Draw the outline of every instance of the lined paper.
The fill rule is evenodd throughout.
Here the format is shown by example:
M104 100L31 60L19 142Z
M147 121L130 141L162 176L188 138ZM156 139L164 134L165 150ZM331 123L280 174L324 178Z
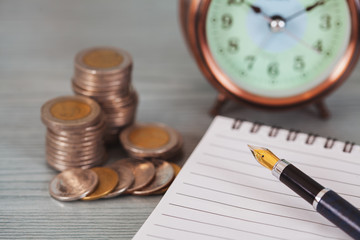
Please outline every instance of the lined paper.
M257 163L248 149L247 144L269 148L279 157L288 160L324 186L332 189L356 206L360 208L360 147L356 144L350 153L343 152L344 142L336 142L331 149L324 148L326 139L318 136L312 144L305 144L308 134L298 133L294 141L286 140L289 134L288 130L280 129L275 137L268 136L271 130L270 126L261 126L258 132L250 133L254 124L250 122L242 122L233 129L234 119L222 117L216 117L204 136L163 198L133 239L137 240L150 239L169 240L202 239L223 239L227 240L248 239L350 239L346 234L320 215L305 201L272 176L271 172Z

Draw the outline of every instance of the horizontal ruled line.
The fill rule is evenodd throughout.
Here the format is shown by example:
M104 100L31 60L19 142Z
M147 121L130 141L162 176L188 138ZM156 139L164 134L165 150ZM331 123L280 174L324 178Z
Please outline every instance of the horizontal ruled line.
M210 164L201 162L195 162L198 164L205 166L214 168L219 169L226 171L227 171L244 175L260 179L273 182L279 182L275 179L272 179L268 178L260 177L256 175L250 174L243 172L231 169L225 168L223 167Z
M253 209L241 207L236 205L230 204L223 202L213 200L200 197L186 194L177 192L176 194L187 197L213 203L222 205L234 208L263 214L268 215L284 218L291 219L296 221L300 221L305 222L312 223L329 227L336 228L334 225L325 224L323 223L309 220L298 218L282 215Z
M180 231L194 234L199 235L201 235L214 238L228 240L235 240L237 239L223 237L221 236L213 235L205 233L198 232L185 229L177 228L163 225L159 224L153 224L156 226L166 228L168 229Z
M360 185L358 184L350 183L337 180L331 179L320 177L311 176L312 178L317 179L325 180L330 182L334 182L343 184L350 185L358 187L360 187Z
M274 193L278 194L292 197L297 198L301 198L297 195L294 195L280 192L276 191L274 191L262 188L252 186L235 182L229 180L218 178L216 177L203 174L194 172L190 172L191 174L203 177L209 178L220 181L225 182L232 184L241 186L262 191Z
M318 236L323 237L329 239L342 239L340 238L336 238L331 236L327 236L315 233L297 229L295 228L291 228L268 223L261 222L255 221L248 219L232 216L214 212L209 211L201 209L191 207L178 204L174 203L169 203L169 205L176 207L187 209L192 211L201 212L207 214L213 215L226 218L232 219L240 221L243 221L266 226L283 229L309 234Z
M249 165L250 166L259 168L263 168L263 167L254 161L249 162L239 161L241 160L231 158L218 155L211 153L206 152L204 153L203 154L203 155L212 157L218 159L234 162L241 164ZM244 151L243 153L245 153Z
M190 186L207 190L215 192L233 196L247 199L260 202L262 203L266 203L284 207L288 207L288 208L301 210L310 212L315 213L315 211L311 209L307 209L298 207L295 207L288 205L272 202L261 199L253 198L238 194L228 192L219 190L217 189L210 188L203 186L198 185L190 183L185 182L182 184Z
M157 239L168 240L175 240L172 238L167 238L163 237L150 234L148 234L145 236L152 237Z
M198 223L206 225L213 226L221 228L228 229L241 232L247 233L255 235L264 237L268 237L276 239L288 240L284 238L279 238L277 235L276 237L274 236L263 234L258 233L244 230L231 227L221 225L207 222L197 220L186 218L181 217L167 214L161 214L164 216L178 219L182 220L187 221Z

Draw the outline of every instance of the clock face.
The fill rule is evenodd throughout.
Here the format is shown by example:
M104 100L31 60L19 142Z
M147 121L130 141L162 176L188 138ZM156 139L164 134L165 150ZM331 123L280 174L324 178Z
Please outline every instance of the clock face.
M347 0L216 0L212 0L210 4L206 18L206 38L210 52L215 62L230 81L240 88L255 95L272 98L281 98L290 97L302 94L324 82L334 70L344 55L350 40L351 30L351 17Z

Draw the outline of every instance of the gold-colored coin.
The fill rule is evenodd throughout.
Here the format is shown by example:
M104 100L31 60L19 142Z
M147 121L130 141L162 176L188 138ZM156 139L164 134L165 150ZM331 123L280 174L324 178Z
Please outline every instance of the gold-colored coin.
M93 171L97 174L99 181L98 185L94 192L93 192L89 195L81 199L84 200L93 200L98 199L108 194L109 193L117 186L118 182L118 174L113 170L109 168L103 167L98 167L90 169Z
M130 142L134 145L138 147L149 149L158 148L163 146L169 142L169 137L170 139L168 132L164 129L157 126L137 126L139 127L135 128L130 132L129 137Z
M174 170L175 175L174 180L178 174L179 173L181 169L180 166L177 165L177 164L170 162L169 162L173 168ZM165 187L151 194L154 195L158 195L163 194L167 191L170 186L166 186L168 187Z
M65 100L55 103L50 109L51 114L56 118L63 120L70 120L68 121L81 119L88 116L91 112L91 107L87 104L86 103L74 100L66 100L65 98Z
M91 67L98 68L111 68L120 65L123 61L123 56L121 55L117 52L111 49L95 49L85 54L82 59L85 64Z

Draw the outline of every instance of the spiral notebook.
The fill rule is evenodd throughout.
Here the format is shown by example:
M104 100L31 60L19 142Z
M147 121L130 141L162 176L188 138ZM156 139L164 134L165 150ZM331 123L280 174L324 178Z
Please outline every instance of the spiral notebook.
M340 142L330 138L325 138L309 134L222 117L216 117L204 136L163 198L133 239L137 240L152 239L170 240L219 239L231 240L242 239L350 239L347 235L319 214L313 210L312 206L298 196L272 176L271 172L257 163L248 149L247 144L266 147L270 149L278 156L291 162L323 185L336 191L355 206L360 208L360 146L347 142Z

